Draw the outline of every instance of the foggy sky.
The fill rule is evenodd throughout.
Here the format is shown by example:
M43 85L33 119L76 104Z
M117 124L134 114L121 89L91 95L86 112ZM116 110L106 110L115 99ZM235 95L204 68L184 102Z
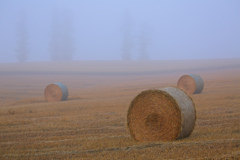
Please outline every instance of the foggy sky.
M141 52L141 34L144 27L144 34L147 38L148 42L144 49L150 60L181 59L204 59L227 58L240 58L240 1L238 0L171 0L87 0L0 0L0 63L7 62L18 62L16 50L17 46L17 23L19 20L19 15L23 10L26 14L26 26L28 34L28 49L29 53L27 61L51 61L49 47L52 28L52 18L56 10L66 10L71 13L73 22L72 27L74 47L75 51L73 55L73 60L121 60L124 35L124 24L126 12L127 11L131 21L130 32L130 40L132 44L131 51L131 60L138 60Z

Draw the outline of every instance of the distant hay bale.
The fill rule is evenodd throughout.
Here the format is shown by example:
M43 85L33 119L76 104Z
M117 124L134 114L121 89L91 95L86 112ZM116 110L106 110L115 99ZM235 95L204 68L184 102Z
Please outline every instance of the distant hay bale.
M196 112L194 104L190 96L189 96L183 91L177 88L172 87L160 89L154 89L146 90L137 95L133 100L130 105L127 116L127 123L131 136L137 141L170 141L186 137L190 135L195 125L196 117Z
M44 94L46 101L52 102L55 101L62 101L67 100L68 96L68 89L64 84L60 83L53 83L55 84L50 84L45 88L44 93Z
M188 74L190 75L185 75L181 76L179 80L178 79L177 87L183 90L189 94L196 94L201 93L204 87L204 82L203 80L199 75L195 74Z

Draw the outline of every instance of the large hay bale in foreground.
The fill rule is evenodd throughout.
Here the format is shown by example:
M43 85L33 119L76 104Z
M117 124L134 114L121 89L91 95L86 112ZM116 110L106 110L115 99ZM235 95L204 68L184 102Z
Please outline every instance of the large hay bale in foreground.
M178 79L177 87L183 90L189 94L196 94L201 93L204 87L204 82L203 80L199 75L195 74L188 74L190 75L185 75L181 76L179 80Z
M60 83L55 83L53 84L49 84L46 88L45 87L44 94L46 101L52 102L53 101L62 101L67 100L68 96L68 89L64 84Z
M195 125L196 117L196 112L194 104L191 98L183 91L177 88L173 87L170 87L159 90L160 89L154 89L146 90L137 95L132 101L128 110L127 119L127 123L130 133L136 141L170 141L186 137L190 135Z

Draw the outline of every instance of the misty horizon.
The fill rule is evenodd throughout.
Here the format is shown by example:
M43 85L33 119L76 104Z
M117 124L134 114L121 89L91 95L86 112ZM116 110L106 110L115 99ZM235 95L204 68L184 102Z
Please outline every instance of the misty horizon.
M1 22L0 29L0 43L2 44L0 48L0 63L16 62L20 61L33 62L37 61L82 60L172 60L195 59L209 59L240 58L240 18L240 2L235 0L227 1L220 0L206 1L157 1L153 0L149 1L105 1L80 1L50 0L37 1L23 0L19 1L15 0L2 0L0 3L0 18ZM24 12L25 16L20 15ZM21 53L22 57L18 58Z

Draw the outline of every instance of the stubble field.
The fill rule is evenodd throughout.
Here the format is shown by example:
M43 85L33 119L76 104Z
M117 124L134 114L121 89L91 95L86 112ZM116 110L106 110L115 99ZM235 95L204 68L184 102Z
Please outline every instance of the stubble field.
M150 62L125 64L121 68L121 62L88 62L77 62L73 65L61 63L37 64L0 64L0 159L227 159L240 159L240 59L235 60L225 60L199 61L195 63L178 62L174 65L168 62ZM162 88L176 85L178 80L183 74L197 73L203 78L205 85L202 93L191 96L195 104L197 115L196 125L191 135L186 138L170 142L137 142L130 136L127 126L127 113L130 103L135 96L144 90L152 88ZM62 82L68 87L69 97L67 101L55 102L46 102L43 93L46 86L56 82Z

